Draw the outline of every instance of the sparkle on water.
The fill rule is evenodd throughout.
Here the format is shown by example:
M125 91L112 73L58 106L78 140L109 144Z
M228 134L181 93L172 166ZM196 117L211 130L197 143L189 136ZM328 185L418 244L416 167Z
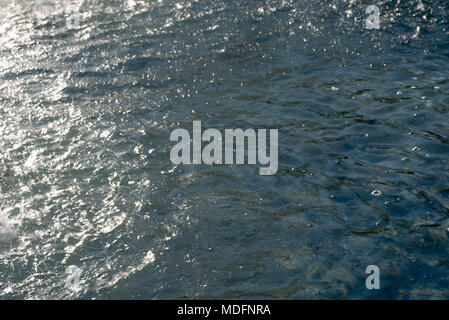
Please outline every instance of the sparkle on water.
M379 30L365 30L365 9L372 1L215 0L49 1L0 0L0 187L0 298L79 298L90 299L121 298L179 299L186 298L448 298L449 132L449 10L447 0L376 1L381 13ZM175 127L191 128L192 120L201 120L204 128L279 128L279 171L274 177L260 177L255 166L174 166L169 162L170 133ZM365 267L373 264L381 268L383 290L365 290ZM66 268L73 265L81 269L79 291L65 289ZM79 6L80 28L66 28L67 4Z

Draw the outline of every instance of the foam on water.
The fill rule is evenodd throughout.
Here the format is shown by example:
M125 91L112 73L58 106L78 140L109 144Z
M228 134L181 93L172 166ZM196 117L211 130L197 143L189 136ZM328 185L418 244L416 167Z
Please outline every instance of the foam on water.
M10 208L10 210L1 208L0 213L0 246L3 247L12 246L12 242L17 239L18 233L17 235L17 231L21 225L21 218L13 218L9 216L8 211L10 211L14 208Z

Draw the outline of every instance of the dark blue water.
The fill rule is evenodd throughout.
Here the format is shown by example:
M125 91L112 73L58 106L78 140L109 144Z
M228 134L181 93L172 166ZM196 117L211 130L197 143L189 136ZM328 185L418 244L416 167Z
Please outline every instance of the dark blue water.
M259 299L374 299L449 298L449 4L445 1L343 1L291 0L193 1L189 0L129 1L44 1L0 0L0 297L4 299L198 299L202 298ZM193 120L201 120L204 128L279 128L279 170L275 176L260 176L255 165L173 165L170 161L170 134L176 127L191 130ZM365 30L366 6L375 4L380 8L380 29ZM380 267L380 290L368 290L365 286L367 265ZM67 2L80 6L80 29L67 29ZM65 288L67 266L80 268L79 291Z

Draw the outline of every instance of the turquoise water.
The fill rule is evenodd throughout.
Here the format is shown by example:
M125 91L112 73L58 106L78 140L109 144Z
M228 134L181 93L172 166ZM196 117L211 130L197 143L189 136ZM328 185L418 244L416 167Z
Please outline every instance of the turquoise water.
M295 1L291 0L193 1L189 0L131 1L44 1L0 0L0 298L5 299L343 299L374 299L449 298L449 173L449 4L445 1ZM203 128L279 128L279 170L275 176L260 176L255 165L173 165L170 161L170 133L177 128L191 129L193 120L201 120ZM374 4L380 7L380 29L365 30L366 6ZM379 265L381 290L366 290L367 265ZM67 29L67 3L80 6L79 28ZM73 265L80 269L78 291L66 287L66 268Z

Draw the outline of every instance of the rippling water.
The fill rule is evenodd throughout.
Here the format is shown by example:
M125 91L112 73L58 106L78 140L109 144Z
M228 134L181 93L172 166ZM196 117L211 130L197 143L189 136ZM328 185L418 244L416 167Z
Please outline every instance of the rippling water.
M1 0L0 23L0 298L115 299L120 298L170 299L223 298L287 299L366 298L449 298L449 173L449 4L445 1L375 1L380 8L380 30L365 30L366 8L372 1L256 0L61 1ZM191 130L193 120L201 120L204 128L279 128L279 172L274 176L258 176L258 166L175 166L169 160L171 130L181 127ZM365 289L365 268L373 263L381 269L381 290ZM79 291L65 289L67 266L81 268ZM80 6L80 28L66 28L67 3Z

